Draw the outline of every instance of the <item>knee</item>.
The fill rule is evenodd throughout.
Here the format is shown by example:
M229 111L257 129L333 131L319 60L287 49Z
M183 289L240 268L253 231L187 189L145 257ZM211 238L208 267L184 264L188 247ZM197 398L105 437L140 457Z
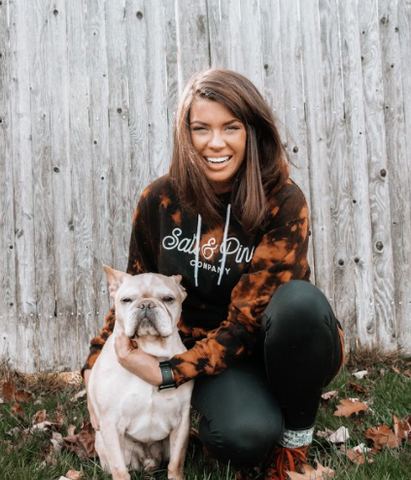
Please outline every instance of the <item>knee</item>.
M318 327L325 323L329 324L334 315L330 305L324 294L316 287L308 282L299 280L295 280L285 284L278 289L271 299L264 315L264 328L266 333L271 332L277 334L285 331L291 333L297 331L311 333Z
M200 435L204 445L210 454L219 461L232 464L238 467L250 467L258 465L266 459L278 443L283 430L283 422L282 418L274 418L259 422L239 418L227 423L223 429L216 430L203 417L200 424Z

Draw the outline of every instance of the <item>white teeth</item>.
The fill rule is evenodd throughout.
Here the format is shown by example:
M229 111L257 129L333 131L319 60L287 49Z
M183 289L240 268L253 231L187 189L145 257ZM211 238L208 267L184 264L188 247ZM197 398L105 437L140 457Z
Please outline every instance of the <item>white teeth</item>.
M205 157L206 161L212 163L222 163L226 161L231 157L229 156L225 156L227 157L220 157L216 158L212 157Z

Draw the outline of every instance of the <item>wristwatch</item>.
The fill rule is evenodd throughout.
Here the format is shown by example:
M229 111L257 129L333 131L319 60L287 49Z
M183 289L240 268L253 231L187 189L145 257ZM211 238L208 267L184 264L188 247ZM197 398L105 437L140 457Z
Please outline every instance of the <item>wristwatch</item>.
M175 384L173 372L169 361L162 361L164 362L159 362L159 364L162 376L162 383L158 388L159 391L172 388L177 388L176 384Z

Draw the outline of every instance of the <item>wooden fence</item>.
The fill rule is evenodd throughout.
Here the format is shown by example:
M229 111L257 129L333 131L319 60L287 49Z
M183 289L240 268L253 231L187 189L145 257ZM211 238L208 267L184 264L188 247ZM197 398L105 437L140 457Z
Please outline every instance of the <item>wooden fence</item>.
M388 349L402 348L411 353L411 220L410 205L411 169L411 0L31 0L1 0L0 11L0 357L22 371L77 369L87 355L89 339L99 330L110 304L101 262L120 269L125 269L133 208L144 186L167 171L170 159L172 122L178 95L188 78L196 71L211 67L233 68L249 77L261 90L282 123L281 131L293 164L292 175L305 192L311 208L312 230L310 257L317 285L325 291L345 328L348 347L376 343Z

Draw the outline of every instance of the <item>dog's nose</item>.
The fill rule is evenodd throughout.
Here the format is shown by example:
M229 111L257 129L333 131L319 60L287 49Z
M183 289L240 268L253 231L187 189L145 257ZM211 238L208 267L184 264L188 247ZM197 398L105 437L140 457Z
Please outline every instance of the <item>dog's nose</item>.
M138 307L139 308L143 310L148 310L156 308L156 304L154 302L147 300L148 301L144 301L139 304Z

